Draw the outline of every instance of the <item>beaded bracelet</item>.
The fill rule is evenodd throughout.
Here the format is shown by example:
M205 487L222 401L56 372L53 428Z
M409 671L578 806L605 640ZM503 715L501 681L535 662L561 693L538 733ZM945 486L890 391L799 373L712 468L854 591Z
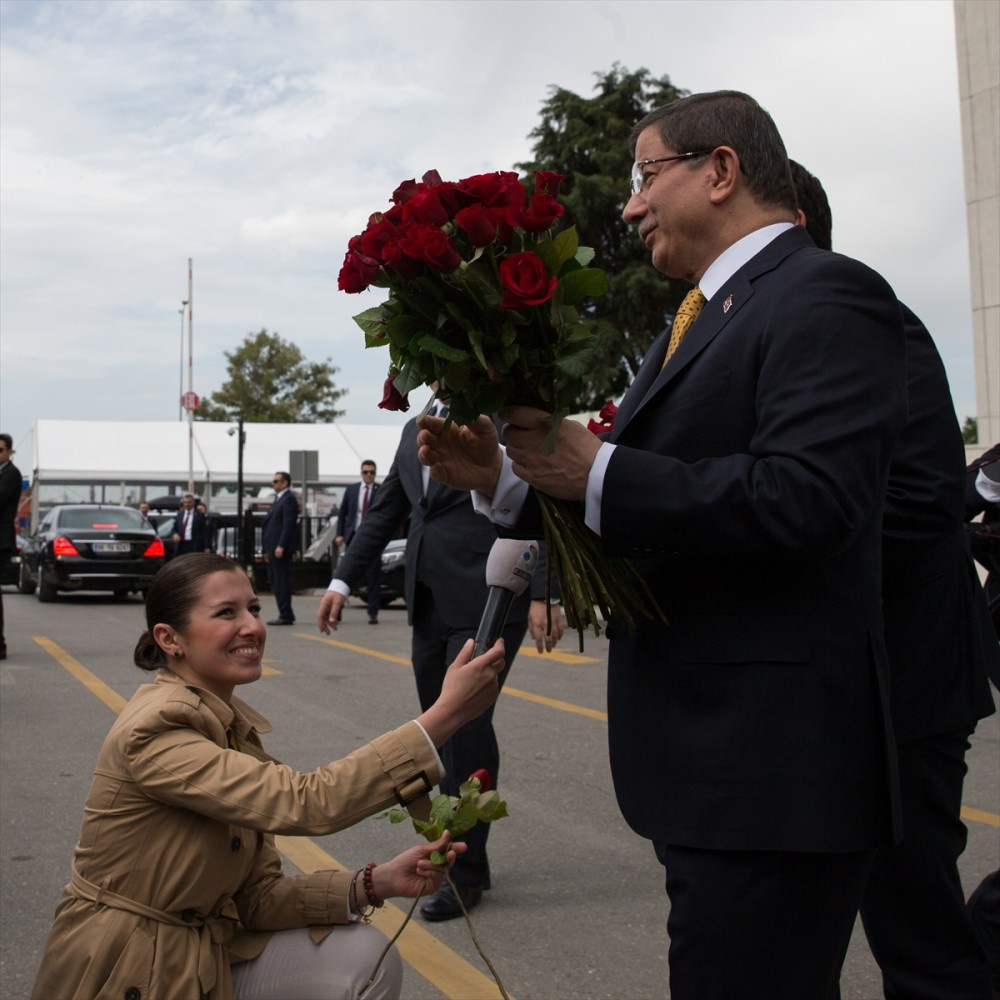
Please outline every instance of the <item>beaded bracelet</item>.
M384 900L380 899L374 892L372 880L372 873L377 864L373 862L369 862L364 869L363 884L368 903L374 908L381 908L384 904Z
M357 896L357 883L358 877L364 875L365 869L358 869L354 874L351 882L350 893L350 899L353 911L356 912L365 923L370 923L375 908L374 904L362 907Z

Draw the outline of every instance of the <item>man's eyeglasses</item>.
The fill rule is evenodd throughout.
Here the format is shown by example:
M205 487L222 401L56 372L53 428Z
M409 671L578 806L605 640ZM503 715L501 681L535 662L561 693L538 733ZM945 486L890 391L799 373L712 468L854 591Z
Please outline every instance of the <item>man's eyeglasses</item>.
M655 177L659 176L659 172L646 177L643 168L649 164L660 163L694 158L712 153L712 149L704 149L702 150L667 156L636 161L632 166L630 190L633 196L648 188Z
M373 469L362 469L362 475L370 475L374 476L377 472Z
M274 478L276 479L272 479L272 485L279 485L284 483L284 479Z

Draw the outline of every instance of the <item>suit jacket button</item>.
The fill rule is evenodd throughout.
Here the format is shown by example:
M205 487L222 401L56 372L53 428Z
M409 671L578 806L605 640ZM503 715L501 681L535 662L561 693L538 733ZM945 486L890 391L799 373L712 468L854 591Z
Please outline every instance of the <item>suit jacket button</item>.
M238 837L233 837L231 843L231 848L233 852L239 851L241 846L241 839Z
M124 1000L141 1000L141 990L137 987L134 986L127 989L124 994Z
M189 923L193 922L195 918L195 911L192 909L185 909L181 914L181 918L184 922Z

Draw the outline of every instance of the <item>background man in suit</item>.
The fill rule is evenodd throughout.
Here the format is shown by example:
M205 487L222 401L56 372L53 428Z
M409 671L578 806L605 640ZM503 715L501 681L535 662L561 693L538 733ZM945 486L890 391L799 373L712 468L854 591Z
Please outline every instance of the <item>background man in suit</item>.
M362 481L348 486L345 490L338 515L334 544L349 546L375 498L379 485L375 480L377 465L371 460L364 460L361 465ZM380 558L376 558L369 568L365 577L367 592L367 609L370 624L377 624L380 605L381 581L381 565Z
M12 457L14 453L12 436L0 432L0 572L4 568L16 552L16 520L22 488L22 476L20 470L13 464ZM6 659L6 647L2 590L0 590L0 660Z
M903 324L895 297L883 278L856 261L820 250L794 221L797 207L784 146L771 118L746 94L719 92L688 97L648 114L633 130L633 186L623 217L636 226L659 272L696 284L672 328L654 342L604 442L573 420L562 422L553 451L546 451L547 415L522 406L504 411L506 453L499 452L492 422L446 431L441 421L425 417L420 434L420 459L450 485L476 488L491 518L520 535L533 533L538 508L526 485L578 502L609 553L633 559L670 623L641 622L633 634L610 622L608 706L611 765L619 804L632 829L650 839L667 873L670 993L679 1000L825 1000L834 995L874 852L898 836L898 797L881 620L881 522L890 454L906 418Z
M262 546L267 562L269 584L277 604L278 617L267 623L273 626L294 624L295 618L291 603L292 595L291 579L293 556L297 546L298 501L290 489L291 481L289 472L276 472L272 480L276 495L263 521L261 530Z
M995 712L987 678L987 663L1000 667L1000 653L965 535L965 450L944 367L930 333L906 306L901 306L905 322L908 419L892 454L882 532L882 590L886 645L890 660L892 717L897 743L903 811L903 841L877 850L860 910L871 950L882 971L885 996L891 1000L988 1000L991 991L987 960L967 913L957 860L966 847L967 832L960 816L968 739L979 720ZM800 221L821 249L832 250L832 216L823 186L804 167L791 161Z
M173 538L175 545L174 555L178 556L190 552L210 551L210 543L207 520L204 514L196 509L195 499L192 494L185 494L182 499L181 507L174 523Z
M394 461L377 497L338 566L318 612L317 623L323 633L337 628L344 603L371 563L409 518L405 583L408 618L412 628L412 660L420 705L431 704L437 699L447 666L466 641L475 636L489 593L484 579L487 556L498 535L488 520L474 513L469 494L433 483L416 458L416 421L405 424ZM440 751L447 774L440 784L441 791L452 796L477 768L486 768L497 788L500 758L490 710L458 731ZM561 610L552 608L552 635L547 634L545 595L545 567L538 566L529 592L514 600L503 635L506 665L499 679L502 686L529 626L538 650L550 650L562 633ZM490 825L479 824L463 837L469 847L456 863L451 874L467 910L478 904L483 890L490 888L490 871L486 848ZM421 906L421 913L428 920L448 920L462 913L447 882Z

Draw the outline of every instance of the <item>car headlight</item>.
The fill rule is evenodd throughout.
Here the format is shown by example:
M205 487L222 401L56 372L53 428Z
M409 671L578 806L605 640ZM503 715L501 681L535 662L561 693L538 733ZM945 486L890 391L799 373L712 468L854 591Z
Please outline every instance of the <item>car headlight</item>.
M396 552L383 553L381 560L381 565L382 569L389 569L402 561L406 553L399 551L394 551Z

